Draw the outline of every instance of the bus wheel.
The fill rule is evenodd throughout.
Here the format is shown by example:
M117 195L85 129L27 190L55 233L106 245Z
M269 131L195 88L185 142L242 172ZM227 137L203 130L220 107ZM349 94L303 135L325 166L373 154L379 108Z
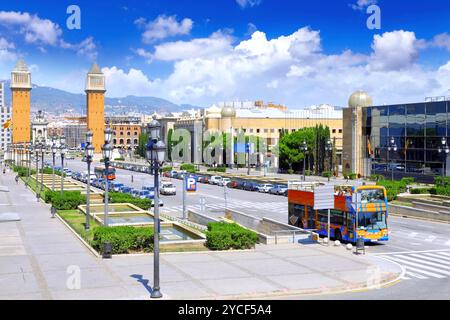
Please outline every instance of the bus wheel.
M342 242L342 235L340 230L338 229L336 229L335 232L335 240L337 240L341 242Z

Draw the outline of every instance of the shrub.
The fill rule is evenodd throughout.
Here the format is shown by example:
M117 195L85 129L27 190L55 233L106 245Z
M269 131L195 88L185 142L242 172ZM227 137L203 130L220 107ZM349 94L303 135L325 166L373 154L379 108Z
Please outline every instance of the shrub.
M162 170L162 172L169 172L173 170L173 167L169 166L165 167L163 167Z
M206 170L209 172L213 172L226 173L226 167L218 167L216 168L210 168Z
M114 161L125 161L125 158L121 157L117 158L115 158Z
M429 194L431 189L427 188L414 188L416 189L411 189L410 192L412 194Z
M288 174L294 174L294 170L292 169L288 169Z
M332 172L330 171L324 171L322 174L323 177L327 178L331 178L332 176Z
M222 222L217 222L208 224L208 230L206 233L207 240L206 245L212 250L248 249L254 247L258 240L258 236L255 232L248 230L234 223L230 224Z
M123 226L119 227L99 227L94 230L94 233L92 243L93 248L103 254L105 243L111 243L112 247L112 254L121 254L139 251L149 252L153 252L153 243L154 241L152 228L142 228L127 226Z
M20 177L24 177L28 176L28 169L27 167L19 166L13 166L12 168L14 172L16 172L19 176ZM31 169L30 171L30 175L36 174L36 170Z
M152 202L150 199L143 199L135 198L132 196L128 194L119 193L115 192L110 192L109 194L109 198L111 203L129 203L134 205L144 210L148 210L151 208Z
M180 166L180 170L185 171L195 171L196 169L195 165L191 164L183 164Z
M79 192L73 191L65 191L61 196L61 192L52 192L47 195L47 191L44 196L44 200L48 199L57 210L73 210L77 209L79 205L86 203L86 197Z
M398 194L406 192L407 188L408 185L413 183L415 179L411 178L403 178L403 179L399 181L383 180L377 182L377 185L382 186L384 186L387 190L388 197L388 201L392 201L397 199Z

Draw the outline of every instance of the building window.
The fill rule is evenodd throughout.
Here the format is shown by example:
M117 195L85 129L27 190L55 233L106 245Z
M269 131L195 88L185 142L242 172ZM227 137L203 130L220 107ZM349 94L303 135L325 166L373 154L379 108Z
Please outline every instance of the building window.
M334 135L336 133L336 129L333 129L332 132Z
M339 129L339 133L342 134L343 130L344 129Z
M260 129L256 129L256 132L259 133L260 133Z

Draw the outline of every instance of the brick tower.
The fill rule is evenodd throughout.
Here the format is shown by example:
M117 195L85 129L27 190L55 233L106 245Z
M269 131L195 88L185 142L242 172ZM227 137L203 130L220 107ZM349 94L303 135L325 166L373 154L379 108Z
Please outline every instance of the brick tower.
M30 120L30 92L32 88L31 79L31 74L28 68L22 59L20 59L11 73L11 84L10 86L12 94L12 140L13 144L30 142L31 137Z
M95 62L87 75L86 85L87 107L87 127L93 134L93 144L96 154L101 153L101 148L104 143L105 117L104 114L104 96L106 91L105 86L105 77L96 63Z

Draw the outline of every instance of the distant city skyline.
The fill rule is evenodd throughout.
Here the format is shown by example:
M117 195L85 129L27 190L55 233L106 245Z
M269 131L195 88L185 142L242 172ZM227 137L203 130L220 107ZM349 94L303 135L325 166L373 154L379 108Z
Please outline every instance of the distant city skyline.
M294 108L323 103L345 106L349 95L359 88L370 93L376 104L423 101L425 97L448 95L450 87L450 23L447 18L450 5L444 1L432 0L425 4L418 1L354 0L342 0L321 2L260 0L174 1L112 1L94 4L84 0L50 2L25 1L4 3L0 7L0 79L7 80L18 58L23 57L31 70L33 83L56 88L74 93L83 93L86 74L93 62L97 61L106 77L107 97L124 97L130 95L159 97L177 104L185 103L207 107L219 101L246 100L263 100L287 105ZM366 26L366 7L374 3L381 9L381 30L369 30ZM81 30L69 30L66 26L67 6L77 4L81 10Z

